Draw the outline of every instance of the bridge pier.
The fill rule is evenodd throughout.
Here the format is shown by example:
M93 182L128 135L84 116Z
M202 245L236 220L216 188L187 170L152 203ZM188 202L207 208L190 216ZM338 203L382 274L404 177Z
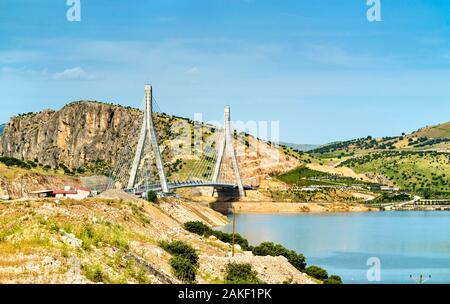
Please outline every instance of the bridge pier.
M153 122L152 113L152 85L145 85L145 101L144 118L142 127L130 175L128 183L128 189L134 188L139 165L142 159L144 148L145 140L148 139L153 151L160 181L162 192L167 194L169 191L167 180L164 170L164 167L159 146L157 139L156 133Z
M227 201L233 201L238 200L241 196L241 191L237 188L214 188L213 191L213 196L217 196L217 200L222 202Z
M225 106L224 111L224 136L219 148L219 152L216 164L213 173L213 177L212 182L217 183L220 171L220 168L223 162L226 152L227 150L231 157L232 165L236 180L239 193L240 196L245 196L245 193L241 177L235 152L233 145L233 137L231 132L230 123L230 106ZM214 189L211 194L214 195Z

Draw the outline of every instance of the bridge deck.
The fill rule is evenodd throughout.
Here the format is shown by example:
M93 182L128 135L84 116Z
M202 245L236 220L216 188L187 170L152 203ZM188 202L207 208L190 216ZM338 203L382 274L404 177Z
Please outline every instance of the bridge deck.
M205 182L199 181L190 181L188 182L176 182L168 183L168 187L170 191L171 190L182 188L205 187L210 187L226 189L227 188L229 189L238 188L238 186L234 184L222 183ZM144 192L145 190L158 192L163 190L160 184L152 184L147 186L141 186L134 191L140 192ZM251 190L255 188L250 185L244 185L244 190Z

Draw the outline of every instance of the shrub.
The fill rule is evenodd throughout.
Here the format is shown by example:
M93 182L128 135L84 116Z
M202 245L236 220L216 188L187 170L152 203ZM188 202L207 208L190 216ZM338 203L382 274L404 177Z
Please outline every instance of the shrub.
M148 191L147 194L147 200L150 202L156 203L157 201L157 196L156 192L152 191Z
M226 233L219 231L214 230L210 228L210 227L199 221L192 221L184 223L184 228L188 231L193 233L207 237L212 236L210 235L216 236L220 241L228 243L232 243L233 239L233 233ZM251 249L247 240L239 234L235 232L234 237L234 243L240 245L243 250L247 250Z
M0 157L0 162L4 163L6 166L11 167L9 166L14 166L25 169L30 169L32 168L31 165L26 162L23 161L15 158L9 157Z
M261 256L282 256L286 257L291 264L296 268L301 271L305 270L306 265L305 258L302 254L298 254L294 251L286 248L281 245L270 242L263 242L258 246L254 247L252 251L254 255Z
M193 233L204 236L205 235L210 234L212 229L210 227L199 221L191 221L185 223L184 226L185 229L190 232Z
M170 243L165 241L161 241L159 246L168 252L173 255L182 257L190 261L193 265L197 265L198 261L198 255L195 250L195 249L190 246L190 245L185 243L177 240Z
M342 280L340 276L335 275L331 275L328 279L324 280L323 284L342 284Z
M93 228L90 224L84 224L79 232L76 234L77 238L81 239L82 241L82 248L86 250L90 250L92 246L96 246L99 242L100 241L98 236L95 232Z
M194 248L187 244L181 241L175 241L170 242L163 241L159 242L159 246L174 256L170 260L171 267L176 277L183 281L190 282L194 282L195 280L198 263L198 256Z
M253 270L251 265L247 263L243 264L233 263L229 263L226 267L225 283L230 284L260 284L264 283L257 277L257 272Z
M187 282L194 282L196 277L196 266L191 263L191 261L181 256L173 256L170 261L170 264L176 277L181 280Z
M231 233L226 233L219 231L211 230L211 231L210 235L214 235L215 236L220 240L227 243L232 243L233 241L233 234ZM250 248L248 241L239 234L235 232L234 237L234 244L238 244L244 250L249 250Z
M305 271L308 275L320 280L324 281L324 280L328 279L328 274L326 270L320 267L313 265L311 265L305 269Z
M95 265L93 266L84 266L82 267L84 271L86 277L90 280L94 282L104 282L107 280L107 276L106 275L103 271L100 265Z

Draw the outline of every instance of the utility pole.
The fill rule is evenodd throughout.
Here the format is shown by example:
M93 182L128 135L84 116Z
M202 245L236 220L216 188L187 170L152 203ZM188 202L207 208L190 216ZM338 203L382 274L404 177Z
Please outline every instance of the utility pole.
M23 198L23 176L22 174L20 178L21 192L21 198Z
M235 253L235 228L236 224L235 219L235 209L233 204L232 206L233 220L232 237L232 257L234 257Z
M425 280L423 274L419 274L421 275L417 278L413 277L413 275L410 275L410 278L420 285L425 283L429 280L431 279L431 275L428 275L428 276Z

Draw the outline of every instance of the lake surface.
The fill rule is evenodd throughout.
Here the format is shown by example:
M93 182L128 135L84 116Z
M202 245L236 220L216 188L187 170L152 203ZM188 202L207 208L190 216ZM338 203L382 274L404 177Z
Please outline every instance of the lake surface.
M281 244L288 248L304 254L307 260L308 265L317 265L326 269L329 274L337 274L341 276L345 283L414 283L410 276L417 277L421 274L432 277L427 283L450 283L450 212L387 212L312 214L280 214L272 215L250 214L236 214L236 231L248 239L253 246L265 241L270 241ZM367 274L370 268L371 279L377 272L372 263L368 267L367 262L372 257L378 258L380 262L380 273L381 281L368 281ZM232 228L231 224L219 229L231 233Z

